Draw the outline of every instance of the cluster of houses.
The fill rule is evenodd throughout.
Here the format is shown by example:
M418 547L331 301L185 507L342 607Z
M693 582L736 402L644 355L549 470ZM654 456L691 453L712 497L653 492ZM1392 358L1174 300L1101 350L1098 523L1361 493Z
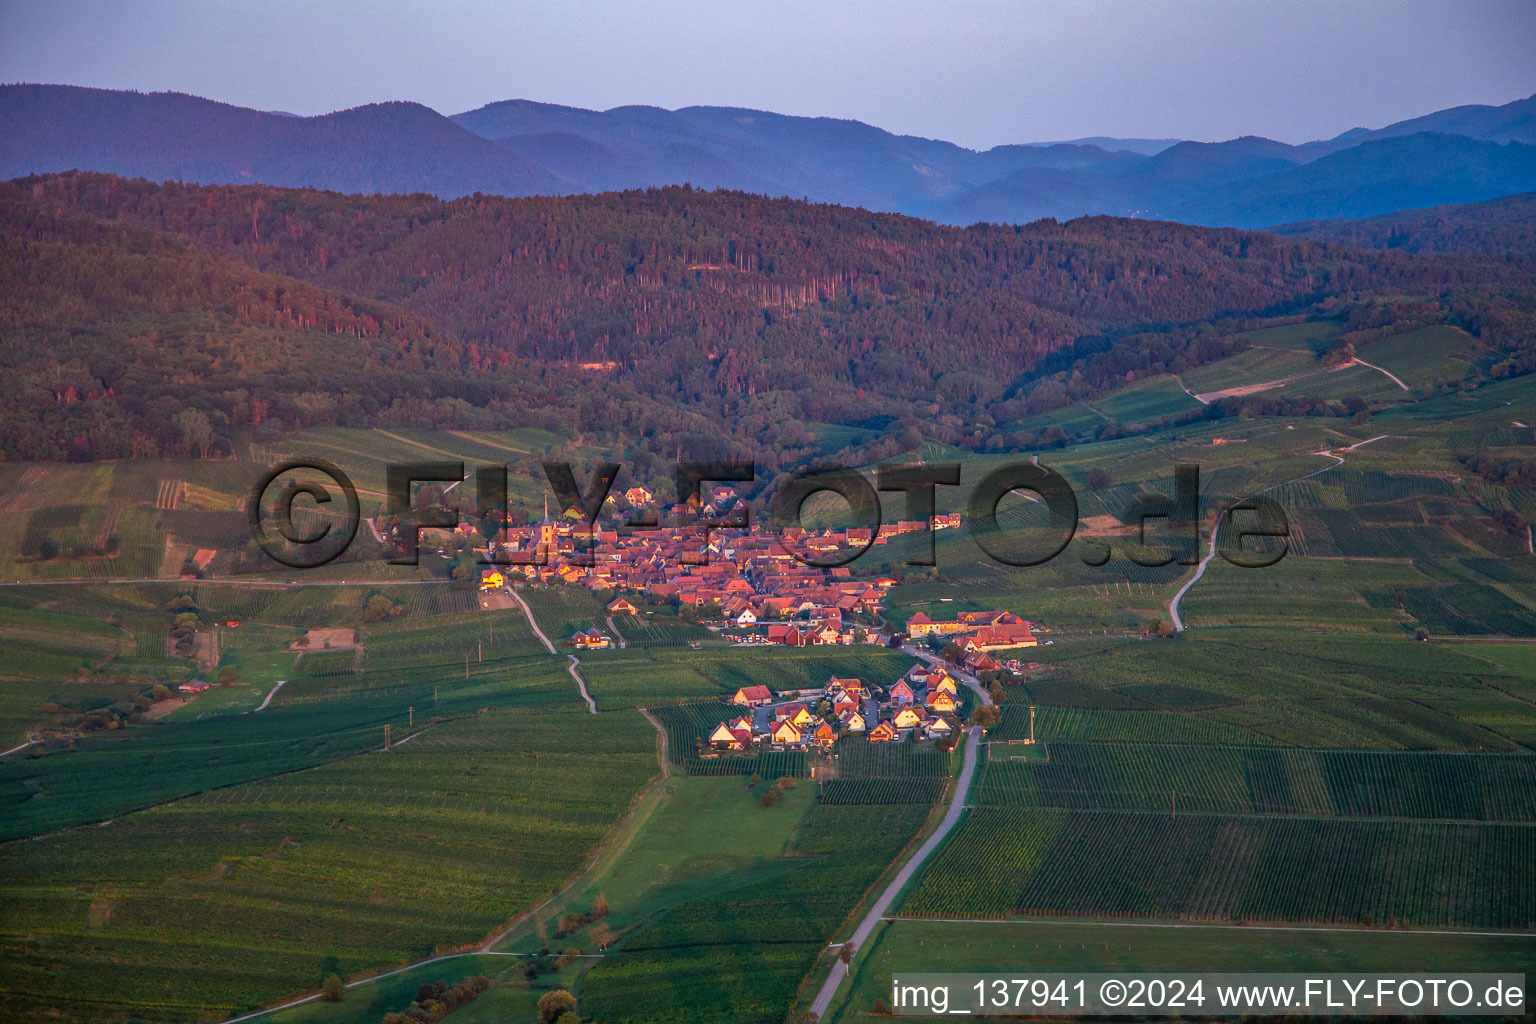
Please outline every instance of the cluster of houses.
M578 585L594 591L621 591L701 611L702 615L751 632L738 641L793 646L881 642L875 631L857 626L856 619L876 615L894 578L858 580L847 567L826 569L807 566L784 546L792 543L798 552L822 554L871 542L869 530L769 531L725 525L738 500L731 488L717 488L714 498L698 514L723 525L638 529L621 520L589 529L566 515L526 526L504 528L478 549L496 565L481 572L481 588L490 591L521 581ZM893 536L926 528L945 529L959 526L959 514L936 515L930 524L903 522L884 527L874 541L878 546ZM644 488L631 488L625 498L637 506L649 494Z
M954 735L959 728L960 699L958 681L944 669L919 663L889 688L879 688L856 678L831 677L821 689L775 694L765 685L741 687L729 700L742 710L736 717L720 724L705 738L708 748L721 753L766 749L829 748L844 736L861 736L872 742L894 742L906 740L941 740Z
M992 656L993 652L1034 647L1040 643L1033 633L1033 624L1008 611L999 609L985 612L959 612L953 620L935 620L922 612L914 613L907 622L907 633L914 640L924 640L934 637L950 638L962 651L962 667L973 673L1004 667Z

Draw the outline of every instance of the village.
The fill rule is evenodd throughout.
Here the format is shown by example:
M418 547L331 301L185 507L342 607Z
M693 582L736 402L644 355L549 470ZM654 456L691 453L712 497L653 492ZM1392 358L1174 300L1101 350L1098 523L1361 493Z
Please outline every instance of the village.
M874 743L933 742L945 747L958 738L965 706L960 677L1018 681L1025 666L1005 653L1040 645L1032 623L1006 610L961 611L947 620L916 611L901 630L892 630L880 612L894 577L856 579L848 567L820 568L806 564L784 545L823 554L886 542L891 535L959 527L959 514L935 516L931 522L901 522L875 536L855 529L775 533L727 525L735 495L727 487L702 509L708 528L632 530L616 515L612 525L587 528L569 516L501 529L484 547L485 558L498 564L481 572L481 590L493 593L531 584L577 586L612 597L604 605L608 617L643 615L647 605L677 605L733 646L911 645L944 655L923 654L901 679L885 688L853 677L831 677L818 689L775 692L765 685L744 686L724 700L735 710L698 741L704 757L788 750L827 750L848 736ZM615 646L612 637L594 628L571 635L567 642L578 652ZM644 487L624 494L633 507L651 500Z
M934 515L929 523L901 521L872 534L866 529L765 531L729 525L738 498L730 487L721 487L696 513L705 525L663 529L637 528L617 512L609 525L587 528L569 514L524 526L506 526L476 549L491 566L480 571L482 591L504 590L520 583L579 586L594 592L617 594L606 605L607 615L639 615L643 604L672 604L699 622L711 623L726 641L742 645L822 646L889 643L881 608L894 576L858 579L848 567L818 568L801 560L869 546L878 547L903 534L960 527L959 513ZM1035 645L1030 623L1004 611L961 614L955 621L937 624L921 613L912 617L909 629L914 641L930 636L954 637L966 656L964 667L973 672L998 668L989 652ZM612 639L594 629L568 638L577 649L599 649L612 645ZM642 508L653 500L647 488L634 487L623 495L632 508Z

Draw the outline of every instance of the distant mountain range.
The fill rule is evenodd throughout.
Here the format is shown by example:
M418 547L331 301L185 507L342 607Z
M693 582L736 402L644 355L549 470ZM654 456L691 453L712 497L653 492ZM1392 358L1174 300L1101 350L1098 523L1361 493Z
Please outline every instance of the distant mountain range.
M448 118L414 102L376 104L316 117L257 111L176 93L141 93L41 85L0 86L0 178L74 169L213 184L256 183L360 193L428 192L447 199L478 192L511 196L597 192L687 183L904 213L958 225L982 221L1014 223L1097 214L1167 219L1212 226L1258 227L1295 221L1376 216L1410 208L1481 201L1536 190L1536 96L1503 105L1455 107L1373 130L1355 129L1328 140L1296 146L1252 136L1216 143L1094 137L1071 142L1006 145L979 152L938 140L893 134L855 120L797 117L739 108L628 106L601 112L521 100L501 101Z

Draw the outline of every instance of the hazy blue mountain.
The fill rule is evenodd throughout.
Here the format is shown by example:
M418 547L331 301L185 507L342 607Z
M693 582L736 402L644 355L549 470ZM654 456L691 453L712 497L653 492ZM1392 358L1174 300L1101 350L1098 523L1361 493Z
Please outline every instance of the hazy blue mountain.
M1182 141L1175 138L1158 139L1142 138L1124 138L1100 136L1091 136L1082 138L1052 142L1036 142L1026 144L1039 147L1061 145L1072 145L1093 146L1110 151L1125 151L1146 156L1152 156Z
M148 94L57 86L0 86L0 178L79 168L161 180L306 186L350 192L428 192L448 198L478 192L512 196L617 190L674 184L733 189L911 214L951 223L1012 222L1102 214L1178 220L1207 225L1259 226L1289 221L1367 216L1413 207L1478 201L1530 190L1535 97L1500 106L1464 106L1296 147L1253 135L1216 143L1097 138L1068 143L1002 145L980 152L943 141L895 134L855 120L792 116L741 108L627 106L598 111L520 100L498 102L448 118L414 102L376 104L316 117L251 110L176 93Z
M1536 143L1536 95L1499 106L1483 105L1467 105L1450 108L1392 124L1377 130L1355 128L1332 139L1309 143L1300 148L1320 155L1359 145L1364 142L1427 132L1468 137L1482 141Z
M478 191L513 195L573 191L574 184L464 129L426 107L415 103L384 103L308 118L261 112L177 93L143 93L58 86L0 86L0 178L71 169L88 169L161 180L306 186L357 193L426 191L450 198Z
M555 173L598 189L688 182L701 187L726 187L904 212L921 212L927 205L1027 167L1114 168L1138 157L1083 145L1027 146L1009 145L978 152L946 142L893 134L855 120L797 117L740 108L692 107L671 111L645 106L618 107L604 113L513 99L453 116L456 123L542 164ZM576 138L599 144L602 150L575 145Z
M1536 189L1536 147L1516 142L1502 144L1437 133L1423 133L1369 141L1283 172L1241 183L1178 212L1186 222L1246 227L1305 220L1372 217L1400 210L1448 204L1473 203Z
M1303 163L1297 148L1263 139L1241 139L1219 144L1182 143L1117 174L1024 171L935 205L928 215L948 223L1019 222L1051 216L1061 219L1092 213L1164 219L1211 226L1256 227L1301 220L1370 217L1398 210L1453 203L1470 203L1536 189L1536 148L1515 142L1502 144L1434 133L1375 139Z

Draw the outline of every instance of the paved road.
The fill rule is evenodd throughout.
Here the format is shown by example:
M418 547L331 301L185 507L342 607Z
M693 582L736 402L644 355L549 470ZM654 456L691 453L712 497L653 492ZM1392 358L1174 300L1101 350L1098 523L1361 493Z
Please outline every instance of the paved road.
M265 709L287 680L279 680L276 684L266 696L263 702L253 710L258 712Z
M556 649L550 640L541 629L530 607L515 588L507 588L507 590L522 608L534 632L543 643L551 654L557 654Z
M581 696L587 704L591 714L597 714L597 707L595 702L589 694L584 679L577 670L579 659L574 655L568 655L569 659L568 671L576 682Z
M857 955L902 890L925 861L942 843L962 815L981 745L982 731L978 726L970 730L964 753L964 764L947 813L935 830L898 872L872 906L849 940ZM848 971L841 960L837 960L810 1008L820 1017L825 1016L838 987ZM983 692L982 697L990 702Z
M976 693L982 704L991 704L993 699L977 678L958 666L946 663L939 657L912 645L908 644L901 648L903 652L931 664L938 664Z
M1169 611L1173 626L1176 631L1182 631L1185 627L1178 610L1179 603L1187 592L1203 575L1209 563L1215 555L1219 522L1212 527L1210 541L1207 552L1198 564L1194 575L1180 587L1170 602Z

